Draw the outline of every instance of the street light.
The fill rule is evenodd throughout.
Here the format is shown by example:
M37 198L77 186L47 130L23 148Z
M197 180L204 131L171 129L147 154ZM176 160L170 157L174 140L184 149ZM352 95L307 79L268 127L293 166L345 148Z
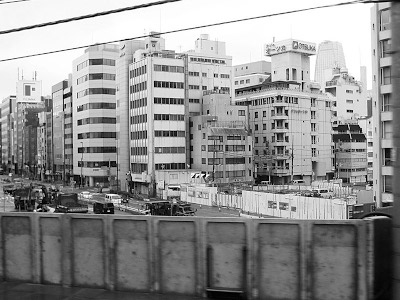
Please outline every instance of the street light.
M79 142L81 143L81 152L82 150L81 155L81 176L80 180L81 184L81 188L83 185L83 152L84 154L83 146L83 142Z

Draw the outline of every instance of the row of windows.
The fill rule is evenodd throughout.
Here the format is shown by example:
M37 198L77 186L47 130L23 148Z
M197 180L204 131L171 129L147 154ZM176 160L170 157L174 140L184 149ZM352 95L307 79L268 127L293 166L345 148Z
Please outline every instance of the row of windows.
M200 76L200 73L198 72L193 72L189 71L189 76L193 76L198 77Z
M185 153L185 147L155 147L155 153L161 154L178 153Z
M110 80L115 81L115 74L103 73L94 73L90 74L87 74L77 79L77 83L78 85L89 80Z
M243 157L236 157L232 158L225 158L225 164L229 165L234 164L245 164L245 158ZM222 165L223 163L223 158L208 158L208 165ZM202 158L202 164L206 164L206 158Z
M131 139L134 140L143 139L147 139L147 131L137 131L135 132L131 132Z
M155 170L175 170L184 169L186 168L186 164L184 163L166 163L162 164L155 164Z
M136 93L147 89L147 81L143 81L145 82L142 82L132 85L128 88L130 88L130 93L133 94L131 93Z
M340 172L362 172L366 171L366 168L354 168L350 169L344 168L340 168Z
M147 155L147 147L132 147L131 150L131 155Z
M147 114L143 114L141 115L131 116L131 124L147 123Z
M283 96L279 95L275 97L268 97L257 99L252 100L252 106L256 106L261 105L276 103L287 103L298 104L298 97Z
M78 149L78 153L116 153L116 147L79 147Z
M116 104L114 103L100 102L98 103L88 103L77 107L77 112L78 112L90 109L116 109Z
M116 118L104 117L91 117L93 118L88 118L77 120L77 124L78 126L82 125L93 124L116 124Z
M83 97L87 95L101 94L108 95L115 95L116 91L116 89L110 88L88 88L90 89L86 89L77 93L77 98Z
M82 166L81 161L78 161L78 167L93 168L110 167L115 167L117 166L116 161L92 161L82 162L83 164Z
M185 131L160 131L156 130L155 132L154 130L155 137L185 137Z
M179 73L184 73L184 67L178 66L160 65L154 65L154 71L170 72Z
M146 97L139 99L135 100L131 100L130 104L130 108L132 109L136 108L143 107L147 106L147 97Z
M210 63L221 64L226 64L225 60L208 59L204 58L190 57L190 61L206 62Z
M245 151L245 145L225 145L225 151ZM223 145L208 145L208 152L218 152L223 151ZM202 145L201 148L202 152L206 150L206 145Z
M190 98L189 101L189 103L200 103L200 99L194 99Z
M78 139L88 139L105 138L111 138L115 139L116 137L116 132L89 132L85 133L82 133L78 134Z
M115 60L109 59L89 59L77 65L77 71L78 71L90 65L104 65L115 66Z
M155 97L154 100L154 104L170 104L183 105L184 103L184 99L182 98L163 98Z
M131 165L131 169L133 173L137 173L138 175L138 173L147 172L148 168L147 164L139 163L132 163Z
M183 89L184 87L184 83L182 82L177 82L159 81L154 81L154 87L161 88L170 88Z
M129 71L130 78L136 77L147 73L147 65L145 65L134 69Z
M180 121L184 121L184 115L176 114L155 114L154 116L154 120L163 120Z

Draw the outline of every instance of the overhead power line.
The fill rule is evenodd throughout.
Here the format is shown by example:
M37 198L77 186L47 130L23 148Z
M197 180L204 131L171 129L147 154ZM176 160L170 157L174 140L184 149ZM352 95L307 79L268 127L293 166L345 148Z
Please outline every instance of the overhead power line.
M163 35L193 30L224 25L236 23L253 20L271 17L302 12L320 9L325 8L329 8L333 7L364 3L369 3L372 1L370 0L365 1L361 0L357 0L353 1L339 3L319 6L307 8L292 10L283 12L275 13L259 16L251 17L220 22L209 24L190 27L162 32L158 32L158 34ZM149 33L148 35L144 35L122 39L98 43L67 48L45 52L27 55L9 58L1 59L0 62L3 62L21 59L63 52L75 50L85 48L92 46L102 45L115 43L144 38L152 36Z
M31 1L29 0L16 0L12 1L8 1L6 2L0 1L0 5L5 4L10 4L20 2Z
M38 24L22 27L11 29L0 31L0 35L29 30L44 27L56 25L80 20L88 19L122 12L140 9L149 7L161 5L169 3L183 1L181 0L161 0L163 1L152 2L133 6L127 7L111 10L101 12L85 15L75 17L59 20ZM18 0L14 2L21 1L30 1L28 0ZM0 3L0 4L11 3L11 2Z

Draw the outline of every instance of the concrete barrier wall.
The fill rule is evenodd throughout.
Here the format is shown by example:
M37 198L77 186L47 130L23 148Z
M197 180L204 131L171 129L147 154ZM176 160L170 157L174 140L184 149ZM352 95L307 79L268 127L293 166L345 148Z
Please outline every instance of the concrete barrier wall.
M229 195L220 193L216 194L209 192L203 187L199 190L192 186L188 192L181 192L181 200L193 203L212 206L228 207L233 208L240 209L245 213L255 214L259 216L271 216L289 219L308 219L331 220L343 220L347 219L347 205L346 201L338 199L331 199L297 196L293 194L276 194L259 191L242 191L242 195Z
M158 293L173 293L202 296L223 292L242 293L250 299L373 299L374 263L371 257L378 247L390 247L384 243L374 244L374 222L370 220L334 221L304 221L269 219L171 217L76 215L17 213L1 213L0 218L0 276L2 280L84 287L94 287L112 290ZM380 227L391 227L390 222L380 221Z

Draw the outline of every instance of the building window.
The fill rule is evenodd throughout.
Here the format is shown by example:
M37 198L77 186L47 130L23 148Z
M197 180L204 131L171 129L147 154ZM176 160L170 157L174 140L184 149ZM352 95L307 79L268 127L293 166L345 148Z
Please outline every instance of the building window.
M392 122L390 121L385 121L383 122L382 123L382 138L385 139L392 139Z
M255 137L255 143L258 144L258 137Z
M258 112L255 112L254 117L257 118L258 118Z
M286 80L289 80L289 68L287 68L286 71Z
M203 77L207 77L207 73L204 73L203 71L202 76Z
M353 100L346 100L346 103L349 104L353 104Z
M348 110L350 109L346 110L347 113L353 113L353 110Z
M316 149L314 148L312 148L312 157L316 157Z
M391 94L382 94L381 96L382 102L381 100L382 106L382 112L392 111L391 110Z
M390 29L390 24L391 20L390 9L385 9L387 10L382 10L380 14L380 31L382 31Z
M264 122L263 126L263 130L266 130L266 124Z
M214 78L218 78L218 74L216 73L214 73Z
M391 83L391 70L390 66L386 66L388 67L382 67L380 70L380 77L381 85L387 85Z
M238 112L238 116L245 116L245 110L239 110Z
M258 131L258 124L255 124L255 131Z
M235 81L235 85L238 85L238 81Z
M246 79L246 84L249 83L250 83L250 79Z
M391 48L391 39L386 39L388 40L384 40L380 41L380 57L382 58L387 57L392 55L390 54Z
M383 178L383 183L382 188L383 188L382 192L385 193L391 193L393 192L392 187L392 176L388 175L384 176L382 176Z

